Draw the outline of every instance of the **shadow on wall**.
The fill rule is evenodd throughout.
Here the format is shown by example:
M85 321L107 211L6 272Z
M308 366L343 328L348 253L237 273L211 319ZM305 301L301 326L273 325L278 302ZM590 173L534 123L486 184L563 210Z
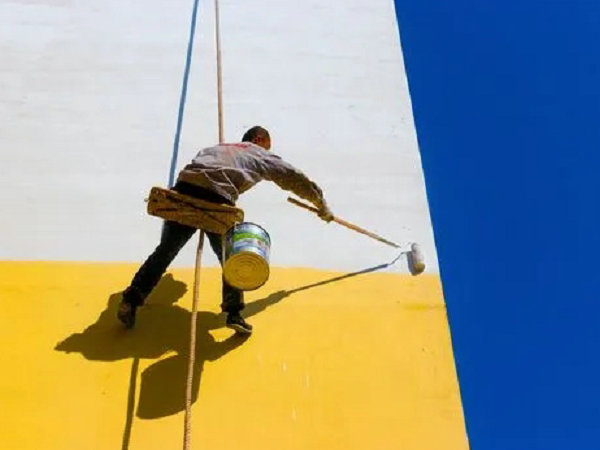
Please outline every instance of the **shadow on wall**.
M96 322L80 333L75 333L56 345L55 350L68 353L75 352L81 353L87 360L102 361L114 361L133 358L127 406L127 420L123 437L123 450L128 448L135 402L137 374L140 359L156 359L167 353L176 352L173 356L160 360L147 368L142 372L137 417L145 419L154 419L178 413L185 410L185 385L187 374L189 335L191 312L175 304L187 291L187 284L173 279L172 274L166 274L148 298L144 307L138 310L138 319L134 331L126 330L116 318L117 309L122 297L122 292L113 294L109 297L107 306ZM234 334L220 342L216 341L209 331L224 327L225 315L200 310L197 315L196 364L194 372L192 401L196 402L204 362L216 360L243 344L249 336ZM284 291L278 291L246 305L244 312L245 317L253 316L294 293L386 268L396 262L398 258L391 262Z
M139 359L156 359L167 353L176 352L173 356L159 361L145 369L142 374L137 417L148 419L163 417L185 410L185 384L188 360L190 311L175 304L188 291L185 283L173 279L169 273L161 281L138 313L138 320L133 331L127 330L116 319L116 313L122 297L121 292L109 296L107 307L100 315L97 321L80 333L75 333L56 345L55 350L69 353L78 351L87 359L97 361L112 361L133 358L136 366ZM225 315L199 310L197 317L196 364L193 383L193 401L196 401L204 361L214 361L243 344L247 337L235 334L220 343L208 331L224 327ZM281 291L247 305L244 311L246 316L255 314L284 298L286 294Z

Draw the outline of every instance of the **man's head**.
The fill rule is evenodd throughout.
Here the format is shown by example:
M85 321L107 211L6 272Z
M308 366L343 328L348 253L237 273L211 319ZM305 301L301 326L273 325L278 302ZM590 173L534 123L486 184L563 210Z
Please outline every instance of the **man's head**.
M271 142L269 132L264 128L260 126L255 126L246 131L242 138L242 142L251 142L265 149L266 150L270 150L271 146Z

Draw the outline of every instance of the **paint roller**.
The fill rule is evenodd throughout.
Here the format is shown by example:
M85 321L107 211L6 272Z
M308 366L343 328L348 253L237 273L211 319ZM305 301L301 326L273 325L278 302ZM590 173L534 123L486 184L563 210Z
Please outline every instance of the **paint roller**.
M419 245L413 242L414 243L410 243L410 250L405 250L400 254L406 254L409 269L412 275L420 275L425 269L425 264L423 255ZM333 221L345 227L395 248L403 248L401 245L386 239L378 235L348 222L340 218L334 216L332 220ZM318 214L319 210L312 206L291 197L288 197L288 202Z

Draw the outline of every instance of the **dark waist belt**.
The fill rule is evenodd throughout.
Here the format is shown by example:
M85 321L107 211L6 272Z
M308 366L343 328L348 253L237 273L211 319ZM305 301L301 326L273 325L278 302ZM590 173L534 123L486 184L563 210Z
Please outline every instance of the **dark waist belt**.
M188 183L179 181L171 189L182 194L186 195L207 201L218 203L222 203L230 205L235 207L234 203L220 195L208 189Z

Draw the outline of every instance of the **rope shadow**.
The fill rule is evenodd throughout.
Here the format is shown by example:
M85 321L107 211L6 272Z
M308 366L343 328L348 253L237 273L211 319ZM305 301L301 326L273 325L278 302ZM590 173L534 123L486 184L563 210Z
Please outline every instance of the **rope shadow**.
M130 372L129 389L127 401L126 420L125 428L122 439L122 450L128 450L133 422L133 414L135 403L136 387L137 377L139 366L139 358L135 357L133 360L132 367Z

